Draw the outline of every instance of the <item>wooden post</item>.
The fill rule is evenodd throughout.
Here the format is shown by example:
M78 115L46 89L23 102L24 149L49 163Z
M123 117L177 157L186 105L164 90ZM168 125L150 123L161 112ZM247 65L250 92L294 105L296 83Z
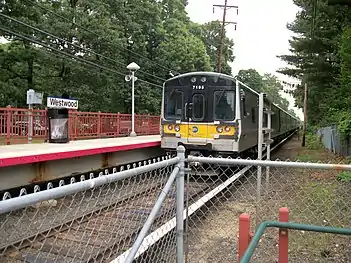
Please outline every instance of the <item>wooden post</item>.
M306 133L307 117L307 98L308 94L307 83L305 83L304 90L304 119L302 135L302 147L305 147L305 139Z

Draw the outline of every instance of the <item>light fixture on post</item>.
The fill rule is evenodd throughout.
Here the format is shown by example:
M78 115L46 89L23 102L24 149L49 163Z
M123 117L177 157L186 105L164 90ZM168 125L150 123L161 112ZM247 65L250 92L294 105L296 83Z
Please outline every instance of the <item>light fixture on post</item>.
M135 121L134 104L134 84L137 79L137 77L135 77L135 72L141 68L134 62L131 62L127 67L127 69L131 71L131 75L126 75L125 77L125 81L129 82L131 79L132 83L132 130L130 134L131 137L135 137L136 135L135 130L135 126L134 119Z

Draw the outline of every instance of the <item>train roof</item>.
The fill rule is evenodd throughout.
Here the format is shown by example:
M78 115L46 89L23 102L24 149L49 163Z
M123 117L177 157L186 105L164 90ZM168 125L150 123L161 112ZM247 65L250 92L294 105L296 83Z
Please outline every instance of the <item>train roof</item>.
M207 75L205 76L210 76L220 78L234 81L238 81L240 84L244 86L248 89L253 93L257 95L261 94L255 90L247 85L236 78L232 76L225 74L216 72L198 71L193 71L195 72L190 72L181 74L173 77L166 80L165 83L170 82L170 81L185 77L203 75L201 76ZM300 119L293 116L290 113L283 109L279 106L271 101L267 98L264 99L267 101L269 101L273 105L290 116L299 121L301 121Z

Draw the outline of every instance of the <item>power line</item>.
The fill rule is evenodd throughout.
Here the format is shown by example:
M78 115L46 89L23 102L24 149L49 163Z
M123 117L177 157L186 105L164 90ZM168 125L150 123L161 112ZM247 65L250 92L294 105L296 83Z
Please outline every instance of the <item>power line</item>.
M13 31L0 26L0 30L1 30L7 33L18 37L22 39L24 39L30 42L35 43L43 47L45 47L61 54L65 56L70 57L77 60L92 66L94 66L98 68L103 69L110 72L115 73L122 76L125 76L125 74L115 70L95 63L87 60L65 52L52 47L42 42L37 40L20 34ZM157 84L153 83L140 79L138 81L143 82L156 87L162 88L162 86Z
M69 22L78 27L79 27L87 32L88 32L98 37L100 37L102 36L88 29L77 23L72 21L66 17L63 16L58 14L47 8L39 4L32 0L25 0L28 1L42 9L47 11L56 16L61 18L62 19ZM123 47L124 46L119 45L120 48L126 51L136 55L149 61L153 64L166 70L169 71L169 70L179 74L179 72L173 70L155 62L144 56L138 53ZM112 41L105 39L109 42L111 42Z
M213 5L213 13L214 11L214 7L220 7L224 9L223 14L222 24L221 29L221 35L219 52L218 57L218 72L221 73L222 64L222 60L223 44L225 32L225 25L228 24L234 24L236 30L236 22L226 21L226 15L227 9L234 8L236 8L238 14L238 6L236 6L228 5L227 2L229 0L225 0L225 1L224 5Z
M64 39L45 31L33 26L21 21L1 13L0 12L0 16L1 16L17 23L30 28L36 31L62 41L70 45L85 51L101 57L106 59L107 60L114 62L123 66L125 66L125 64L121 62L117 61L98 53L94 51L80 46L73 43L69 41ZM138 71L152 77L154 77L161 80L161 81L165 81L165 79L141 70Z

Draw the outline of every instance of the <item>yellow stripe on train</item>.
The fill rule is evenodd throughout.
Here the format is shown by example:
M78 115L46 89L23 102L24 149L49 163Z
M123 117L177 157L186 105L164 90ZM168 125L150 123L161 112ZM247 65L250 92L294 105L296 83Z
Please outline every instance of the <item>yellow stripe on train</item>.
M166 134L179 134L181 138L205 138L214 139L216 134L217 135L224 135L228 136L236 134L235 133L235 127L231 126L220 125L210 124L186 124L182 123L184 124L169 124L163 125L163 133Z

